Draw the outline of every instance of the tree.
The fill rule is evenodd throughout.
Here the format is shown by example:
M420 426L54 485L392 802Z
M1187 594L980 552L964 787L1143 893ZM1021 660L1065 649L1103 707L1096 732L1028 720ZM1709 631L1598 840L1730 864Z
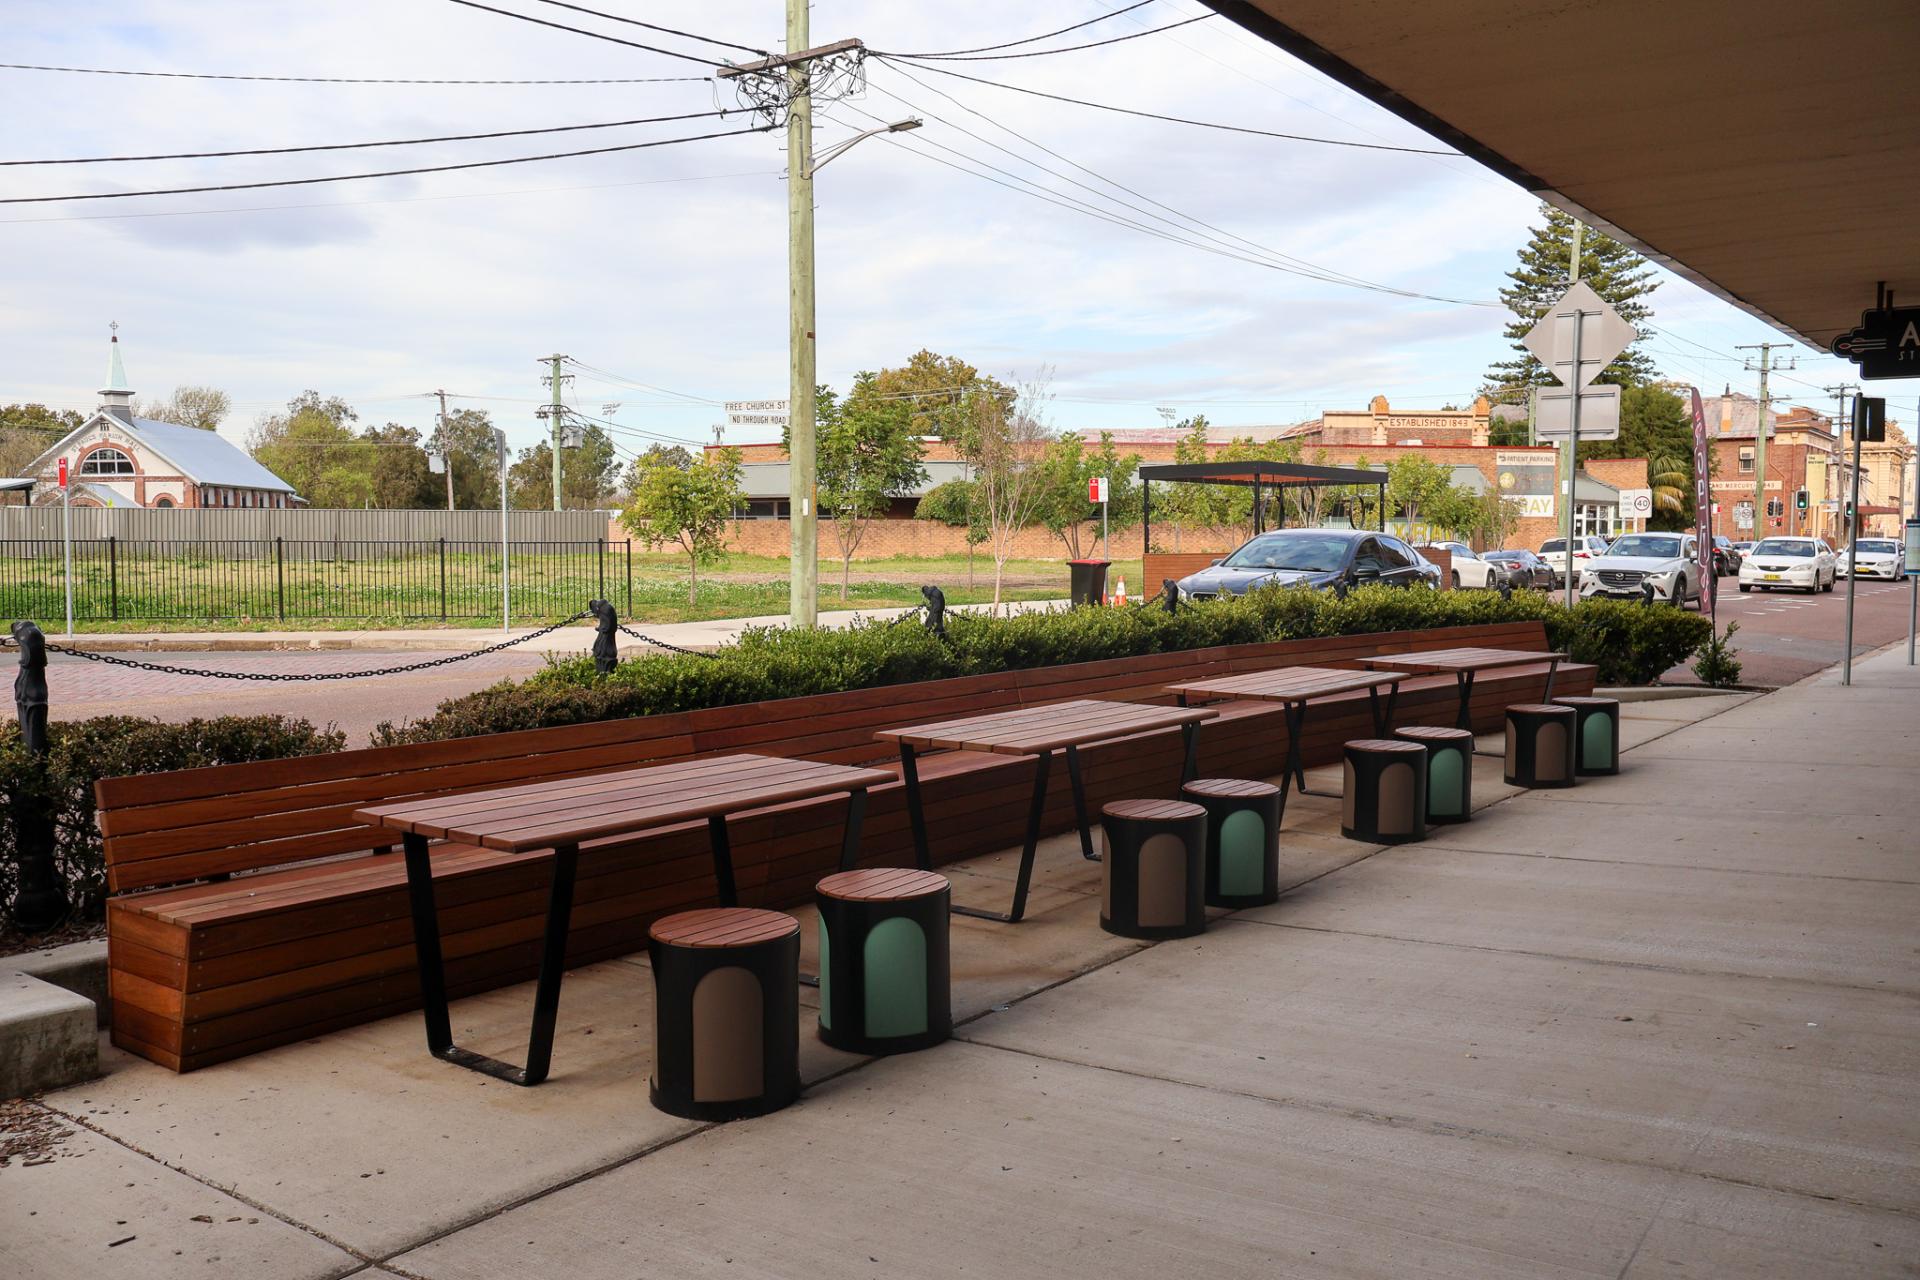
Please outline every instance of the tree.
M619 493L623 500L628 499L637 490L640 476L649 465L668 465L683 468L694 466L694 454L686 446L676 445L654 444L629 461L621 476L619 484Z
M1142 517L1142 490L1136 478L1141 461L1138 454L1118 455L1111 433L1101 432L1099 449L1088 450L1079 435L1068 431L1047 445L1041 461L1041 492L1038 499L1038 522L1064 542L1070 560L1083 558L1083 544L1098 536L1101 509L1089 499L1090 483L1096 477L1107 477L1109 484L1107 519L1110 532L1137 526Z
M966 530L965 537L968 553L968 588L974 585L974 550L988 539L988 534L978 496L976 484L972 480L958 479L934 487L916 503L914 515L916 519L923 519Z
M1457 517L1460 508L1453 500L1453 484L1450 470L1416 454L1404 454L1390 461L1387 471L1387 499L1390 511L1398 511L1410 532L1424 511L1432 528L1452 530L1453 524L1441 522L1443 518Z
M358 414L340 398L323 398L315 391L305 391L290 401L286 413L262 415L249 435L249 449L254 459L285 481L313 507L330 508L365 505L371 499L373 459L367 455L378 451L360 443L351 424Z
M1495 363L1487 372L1488 391L1537 388L1556 382L1520 341L1571 285L1570 264L1574 219L1564 211L1542 203L1543 224L1533 228L1527 244L1520 249L1517 267L1506 275L1511 283L1498 293L1515 318L1503 331L1513 345L1515 358ZM1654 268L1639 254L1591 227L1583 230L1581 242L1581 279L1628 321L1637 326L1653 314L1645 299L1657 288ZM1599 381L1629 386L1651 382L1657 375L1652 359L1631 345L1599 376Z
M433 446L446 455L446 465L453 478L454 506L459 509L486 509L499 507L499 463L493 425L487 411L461 408L447 413L435 434ZM445 478L442 477L442 497L444 501Z
M15 477L24 475L29 465L41 454L53 446L61 437L84 424L87 416L72 410L53 410L39 403L16 403L0 407L0 475Z
M144 401L136 410L136 416L213 432L231 410L231 400L223 390L204 386L182 386L176 388L168 399Z
M1051 369L1043 369L1033 378L1011 390L990 379L981 379L963 395L955 413L942 420L947 439L973 469L975 500L987 533L986 544L995 563L993 607L997 613L1001 604L1005 565L1012 554L1015 535L1035 522L1042 488L1040 462L1050 435L1045 416L1050 396Z
M438 506L444 501L443 478L432 473L418 431L390 421L383 427L368 427L361 436L371 447L371 501L374 506L383 509L424 509Z
M601 507L612 499L618 461L611 438L598 424L586 424L579 445L563 450L561 495L563 510L589 510ZM513 507L521 509L549 509L552 504L552 453L550 441L543 439L521 452L509 470L509 488Z
M922 438L949 438L964 430L967 398L982 388L1002 393L1007 390L993 379L980 375L976 367L958 358L938 355L924 348L910 357L905 366L881 370L875 377L874 395L895 398L908 404L912 434Z
M682 467L665 458L639 468L630 504L619 519L634 536L651 546L674 544L689 556L689 605L697 604L697 573L699 565L725 558L725 529L743 500L740 451L731 448L708 452L695 465Z
M926 481L922 449L914 428L915 414L912 401L882 393L877 373L858 372L854 387L844 403L840 403L828 387L817 392L816 445L816 489L821 513L831 518L842 562L841 600L850 597L850 563L872 519L888 510L893 499ZM790 436L783 434L783 442L790 448Z

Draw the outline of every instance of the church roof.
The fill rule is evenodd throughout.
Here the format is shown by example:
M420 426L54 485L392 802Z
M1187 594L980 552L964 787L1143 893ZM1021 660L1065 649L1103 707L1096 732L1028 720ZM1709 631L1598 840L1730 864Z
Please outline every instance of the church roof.
M31 468L38 471L49 459L69 449L73 441L94 430L104 418L114 433L129 437L151 449L186 478L196 484L250 489L295 494L292 486L215 432L141 417L126 417L103 410L42 454Z

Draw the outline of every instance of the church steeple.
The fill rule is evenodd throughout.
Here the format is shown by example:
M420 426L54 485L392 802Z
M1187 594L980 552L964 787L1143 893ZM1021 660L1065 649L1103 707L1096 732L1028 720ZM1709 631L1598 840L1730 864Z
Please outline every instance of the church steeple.
M106 387L101 390L102 407L104 411L124 420L131 420L133 415L132 404L134 393L129 384L124 368L117 336L117 322L111 322L109 374Z

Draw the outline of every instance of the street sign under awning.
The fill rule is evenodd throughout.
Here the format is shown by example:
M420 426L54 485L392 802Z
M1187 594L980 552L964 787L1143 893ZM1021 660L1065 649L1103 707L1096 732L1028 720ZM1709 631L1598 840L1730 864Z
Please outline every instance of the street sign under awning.
M1621 388L1615 384L1583 387L1578 393L1580 404L1580 440L1585 441L1618 439L1620 423ZM1535 437L1537 441L1564 441L1570 434L1571 407L1574 393L1568 386L1538 388L1535 392Z
M1577 282L1551 307L1521 341L1558 381L1569 386L1586 386L1638 337L1637 330L1584 282ZM1576 315L1579 321L1579 370L1573 368ZM1581 436L1589 434L1583 420Z

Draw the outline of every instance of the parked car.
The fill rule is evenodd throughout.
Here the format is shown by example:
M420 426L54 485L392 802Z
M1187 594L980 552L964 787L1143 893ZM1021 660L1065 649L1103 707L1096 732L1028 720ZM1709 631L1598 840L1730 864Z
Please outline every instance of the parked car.
M1376 581L1399 587L1439 586L1439 570L1401 540L1387 534L1363 530L1293 529L1259 534L1211 566L1180 580L1175 586L1182 600L1206 600L1222 594L1240 595L1255 587L1271 585L1299 585L1332 590Z
M1530 588L1551 589L1556 581L1553 569L1535 553L1526 549L1504 549L1484 553L1481 558L1502 566L1507 572L1510 585L1516 588Z
M1744 555L1737 545L1723 535L1714 535L1712 540L1714 569L1716 577L1736 575Z
M1453 588L1495 589L1507 582L1507 576L1503 566L1484 558L1465 543L1456 541L1444 541L1431 544L1449 552L1451 559L1450 577Z
M1756 587L1769 591L1778 587L1805 590L1809 592L1832 591L1838 575L1834 553L1824 539L1778 536L1759 540L1746 557L1739 570L1738 588L1744 594Z
M1653 598L1681 606L1700 600L1703 588L1696 535L1679 533L1642 533L1623 536L1602 555L1591 560L1581 569L1580 590L1581 598L1604 597L1647 598L1649 587Z
M1540 556L1555 574L1555 586L1564 586L1567 576L1566 540L1562 537L1545 540L1540 550ZM1609 543L1603 538L1592 535L1576 536L1573 558L1577 567L1606 553Z
M1905 570L1903 542L1895 539L1861 538L1854 546L1843 549L1836 555L1836 571L1838 575L1865 578L1897 579L1903 576Z

